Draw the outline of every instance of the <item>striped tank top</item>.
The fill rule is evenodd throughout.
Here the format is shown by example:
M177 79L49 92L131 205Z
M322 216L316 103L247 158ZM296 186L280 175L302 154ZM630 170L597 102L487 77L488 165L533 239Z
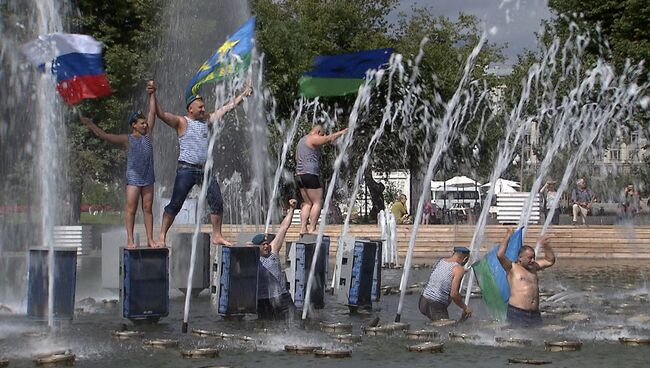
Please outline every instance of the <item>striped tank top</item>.
M191 164L198 165L204 165L207 159L209 130L208 123L204 121L194 120L188 117L184 117L188 123L187 127L183 135L178 137L179 145L179 155L178 160Z
M440 259L434 268L430 276L429 280L422 293L423 296L428 299L448 306L451 302L450 294L453 277L453 268L460 264L456 262L449 262L444 259Z
M272 253L267 257L260 256L260 263L258 283L258 299L268 299L277 297L287 292L286 283L286 278L281 269L280 260L278 254Z
M307 136L303 136L299 141L296 148L296 174L311 174L319 176L320 174L320 163L321 151L320 147L313 149L308 146L306 142Z
M153 148L151 137L148 135L137 137L130 134L128 136L127 164L126 177L127 185L140 186L147 186L152 185L155 181L154 169Z

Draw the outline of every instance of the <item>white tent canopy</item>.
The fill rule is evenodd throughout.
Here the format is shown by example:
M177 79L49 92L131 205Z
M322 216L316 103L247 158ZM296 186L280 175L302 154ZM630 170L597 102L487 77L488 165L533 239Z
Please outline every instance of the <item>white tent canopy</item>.
M466 176L457 176L445 181L445 185L447 186L454 187L469 187L480 186L482 185L478 182Z
M514 181L498 178L496 182L494 194L507 193L513 193L518 191L514 188L520 188L520 184ZM481 186L484 187L491 187L493 183L487 183Z

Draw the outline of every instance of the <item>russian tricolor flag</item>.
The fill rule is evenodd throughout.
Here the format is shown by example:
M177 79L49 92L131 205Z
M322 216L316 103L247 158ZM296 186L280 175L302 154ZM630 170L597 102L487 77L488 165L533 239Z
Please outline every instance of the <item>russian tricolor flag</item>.
M90 36L77 34L55 33L42 36L35 40L23 45L22 50L29 60L43 70L50 69L56 77L58 91L68 105L73 105L84 99L102 97L108 95L112 92L103 66L102 55L102 44Z

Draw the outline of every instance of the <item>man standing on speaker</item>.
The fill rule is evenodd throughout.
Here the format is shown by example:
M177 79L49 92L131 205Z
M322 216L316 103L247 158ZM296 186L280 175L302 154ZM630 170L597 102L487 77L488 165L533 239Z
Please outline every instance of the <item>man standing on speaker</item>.
M281 224L276 235L268 234L258 234L253 237L252 243L260 247L260 262L258 292L258 315L259 319L281 320L293 319L295 312L295 306L287 287L286 277L281 267L281 263L279 253L282 247L287 232L291 224L294 211L298 202L294 199L289 200L289 208L286 215Z
M165 207L157 247L164 247L167 233L190 191L194 185L202 185L205 165L207 159L209 139L209 132L215 122L219 121L225 114L233 109L252 93L251 87L247 86L243 92L224 105L213 113L207 113L202 97L194 94L186 99L187 116L174 115L163 110L154 95L156 114L163 122L175 130L178 136L179 148L178 164L174 186L170 203ZM223 200L219 185L214 177L208 179L207 200L210 210L210 218L212 225L211 243L217 244L232 245L222 235Z

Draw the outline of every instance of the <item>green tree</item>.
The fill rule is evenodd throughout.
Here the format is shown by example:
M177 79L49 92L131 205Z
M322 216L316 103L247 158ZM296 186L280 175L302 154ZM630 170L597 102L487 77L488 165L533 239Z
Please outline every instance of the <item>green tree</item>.
M595 44L588 50L597 55L601 54L601 46L609 47L611 54L606 56L620 69L625 65L625 61L629 58L632 62L637 63L643 60L650 60L650 34L647 27L650 22L650 2L643 0L550 0L548 6L555 14L553 22L558 30L566 32L571 21L575 22L580 26L587 29L594 37L600 40L599 44ZM646 63L646 71L650 71L650 66ZM596 33L600 29L601 37Z
M442 105L439 101L447 101L456 90L466 58L479 40L480 32L477 18L461 14L458 21L454 22L444 17L435 17L430 9L416 9L412 17L403 16L396 26L386 23L386 17L394 8L396 1L388 0L372 2L354 0L342 1L289 0L285 1L257 0L252 3L258 22L257 40L265 55L265 79L278 102L278 115L286 117L293 107L297 94L297 82L300 76L311 67L311 58L321 54L335 54L384 47L392 47L408 59L414 59L419 51L421 41L425 36L430 40L424 47L424 56L418 81L421 85L420 101L429 105L432 114L442 114ZM398 122L387 129L376 149L371 168L385 172L405 168L416 174L421 172L424 157L428 157L436 137L435 128L424 126L421 116L414 114L413 118ZM386 90L385 86L380 86L368 112L360 117L352 151L349 156L350 165L344 169L343 178L353 178L361 158L366 151L371 136L380 123ZM500 49L488 43L483 49L472 72L473 78L492 83L492 77L484 75L484 68L493 62L503 60ZM321 102L332 112L338 109L340 116L348 116L356 95L336 98L320 98ZM465 141L473 141L468 139L453 146L453 156L460 158L449 162L449 170L458 170L461 165L468 167L477 162L462 162L472 149ZM481 136L481 143L492 136L479 133L480 122L477 118L463 134L468 137ZM333 150L327 150L323 159L323 176L327 179L331 171ZM298 136L306 133L311 119L303 119ZM486 151L479 157L483 160L489 160L490 144L484 144ZM396 81L396 91L402 81ZM289 170L294 169L290 161Z
M138 106L134 104L135 96L144 96L148 67L155 59L154 49L159 30L161 0L120 0L108 2L100 0L80 0L76 3L78 10L70 20L70 27L72 31L91 35L105 44L104 53L105 66L111 86L113 94L105 98L85 101L79 106L83 113L92 118L106 131L116 134L130 133L126 119L130 112L146 106ZM76 116L71 116L68 133L70 148L70 202L73 210L70 221L76 223L79 219L79 208L84 184L96 181L110 185L124 180L125 154L121 148L98 140L79 123Z

